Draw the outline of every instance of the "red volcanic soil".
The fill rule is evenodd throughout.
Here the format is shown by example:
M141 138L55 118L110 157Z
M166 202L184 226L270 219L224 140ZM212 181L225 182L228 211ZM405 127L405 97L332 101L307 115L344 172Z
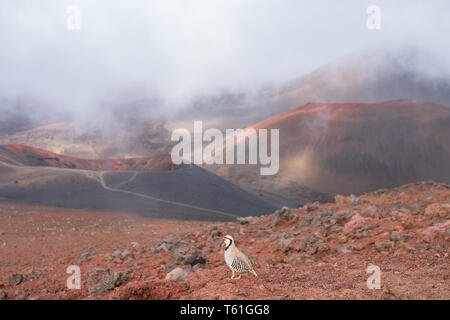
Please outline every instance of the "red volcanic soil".
M250 127L255 129L272 127L276 124L289 119L304 114L302 115L312 114L323 111L331 111L335 113L334 118L341 121L347 120L351 120L355 118L355 113L367 111L363 109L378 108L378 109L414 106L432 105L422 102L413 100L399 99L401 100L390 101L379 103L319 103L309 102L295 109L294 109L260 122ZM374 111L373 109L368 111Z
M99 160L83 159L62 155L29 146L13 144L4 146L0 146L0 161L9 164L20 166L42 166L100 171L113 171L118 170L125 171L129 170L136 171L163 171L172 170L177 168L170 159L170 156L163 155L144 158L116 159Z
M381 190L356 197L336 196L336 203L309 203L298 209L281 209L270 215L245 219L239 222L215 223L173 221L142 218L135 216L37 206L20 205L9 202L0 202L0 298L7 299L446 299L450 299L449 271L450 209L450 190L448 186L431 182L421 182L387 190ZM221 237L226 234L232 235L240 249L249 256L259 277L243 275L242 279L230 279L231 273L224 264ZM68 265L80 265L82 280L81 290L69 290L66 286ZM365 272L369 265L377 265L381 271L381 289L368 289L366 283L370 275ZM173 268L183 268L188 274L185 279L164 280Z

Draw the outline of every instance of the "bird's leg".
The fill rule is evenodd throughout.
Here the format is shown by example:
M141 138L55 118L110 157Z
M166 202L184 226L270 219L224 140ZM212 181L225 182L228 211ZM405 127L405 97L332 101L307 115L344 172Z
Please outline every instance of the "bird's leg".
M234 279L235 275L235 271L233 270L232 269L232 274L231 279Z
M239 274L237 279L241 279L242 274Z

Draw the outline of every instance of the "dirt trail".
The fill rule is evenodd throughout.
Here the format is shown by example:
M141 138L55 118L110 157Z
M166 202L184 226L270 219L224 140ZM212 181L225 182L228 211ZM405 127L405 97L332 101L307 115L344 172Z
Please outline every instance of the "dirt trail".
M93 171L83 170L77 169L77 171L85 175L87 178L92 179L100 183L101 186L105 189L112 192L118 192L132 195L156 201L184 207L199 210L206 213L212 213L217 214L231 218L235 219L240 216L234 214L218 210L210 209L184 203L168 200L163 199L148 195L144 194L121 189L117 188L128 183L132 182L137 176L140 173L136 171L129 171L132 173L131 177L119 183L116 188L112 187L107 185L104 179L104 174L108 172L104 171ZM19 167L11 165L0 161L0 165L10 168L15 169ZM45 167L46 169L53 170L71 170L73 173L73 169L69 169L49 167ZM20 168L27 168L22 166ZM33 168L35 167L28 167Z
M139 172L135 171L133 172L132 173L130 178L123 181L119 183L116 187L117 188L130 182L134 181L137 176Z
M184 207L198 210L210 213L218 214L227 217L236 218L240 216L229 213L217 210L205 208L178 202L169 200L162 199L152 196L140 193L130 191L111 187L105 183L104 176L105 172L97 172L91 171L93 172L85 172L86 177L93 179L99 182L103 188L109 191L129 194L148 199L161 202ZM138 172L134 172L136 173L130 178L121 182L118 186L123 185L132 181L136 178Z

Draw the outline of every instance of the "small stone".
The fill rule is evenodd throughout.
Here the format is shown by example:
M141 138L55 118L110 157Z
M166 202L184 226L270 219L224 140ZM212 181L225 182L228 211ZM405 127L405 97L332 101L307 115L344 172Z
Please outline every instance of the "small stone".
M294 238L290 238L286 239L287 238L282 237L280 241L280 245L281 249L285 249L283 250L288 251L291 244L295 239Z
M237 218L237 221L239 221L241 225L249 224L249 223L253 218L253 216L250 216L246 217L241 217Z
M392 248L392 242L388 241L388 242L381 240L377 240L379 241L375 241L375 247L378 252L382 252L391 248Z
M243 289L236 294L239 296L247 297L248 296L248 292L244 289Z
M170 243L170 244L174 242L174 238L172 237L168 237L170 238L165 239L160 242L165 243Z
M319 238L314 234L310 236L306 239L307 244L311 244L319 240Z
M132 248L137 249L141 248L140 247L140 244L137 242L132 242L130 243L132 247Z
M320 215L316 215L316 217L315 215L311 222L311 224L315 224L313 225L320 223L321 219L321 216Z
M270 222L270 227L273 227L277 225L279 221L280 220L278 216L275 216L275 217L271 223Z
M282 208L277 210L274 212L276 216L283 220L289 220L293 217L292 216L290 213L290 208L283 206Z
M132 272L128 271L125 273L113 271L109 269L94 268L92 272L88 275L87 284L89 294L95 293L96 294L101 294L106 293L111 290L123 284L128 281L129 277Z
M20 273L16 273L9 277L9 284L13 286L18 285L23 282L23 275Z
M8 297L7 293L5 292L1 289L0 290L0 300L6 300Z
M361 203L360 198L356 197L352 197L350 201L350 203L352 206L356 206L360 204Z
M204 269L206 268L204 264L197 263L197 264L193 266L192 271L195 272L200 269Z
M173 249L172 250L173 254L177 256L182 255L189 251L189 247L185 245L180 245L178 246Z
M132 252L128 249L124 250L121 254L121 258L124 260L131 260L135 259L135 257Z
M399 241L403 241L404 239L403 235L399 232L397 231L393 231L390 235L390 240L395 242Z
M77 263L80 264L83 262L88 260L91 255L89 252L88 252L81 254L79 258L77 259Z
M333 212L330 210L323 210L319 215L322 217L328 217L333 215Z
M156 247L154 250L155 253L162 251L160 250L168 251L172 250L173 246L174 245L164 242L163 242L157 246Z
M358 248L359 247L355 244L350 244L352 245L347 245L343 247L337 249L337 252L348 253L349 253L353 250L357 250Z
M38 270L34 270L33 275L37 278L39 278L42 274L42 272Z
M205 264L206 262L206 258L198 253L199 252L196 252L192 254L181 258L183 260L185 265L189 265L193 266L197 264Z
M303 207L307 210L306 211L310 212L315 210L318 209L318 205L315 203L309 203L307 204Z
M171 280L179 282L184 281L189 274L190 272L188 269L176 268L166 275L165 280Z

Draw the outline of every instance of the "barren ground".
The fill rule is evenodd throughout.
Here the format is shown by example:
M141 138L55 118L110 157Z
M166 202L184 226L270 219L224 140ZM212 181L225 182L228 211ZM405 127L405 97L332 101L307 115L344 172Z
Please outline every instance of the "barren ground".
M16 204L5 200L0 201L0 299L446 299L450 299L450 266L448 257L450 234L450 190L447 186L433 183L418 183L389 190L366 194L359 197L336 197L337 202L328 204L310 203L299 209L279 210L273 214L240 222L217 223L194 221L161 220L140 217L136 215ZM250 257L259 276L243 275L241 279L230 279L231 273L224 264L221 237L231 233L240 249ZM80 265L82 290L69 290L66 286L68 265ZM377 265L381 270L381 290L369 290L365 282L370 275L365 272L368 265ZM178 267L190 272L185 279L165 280L168 273Z

